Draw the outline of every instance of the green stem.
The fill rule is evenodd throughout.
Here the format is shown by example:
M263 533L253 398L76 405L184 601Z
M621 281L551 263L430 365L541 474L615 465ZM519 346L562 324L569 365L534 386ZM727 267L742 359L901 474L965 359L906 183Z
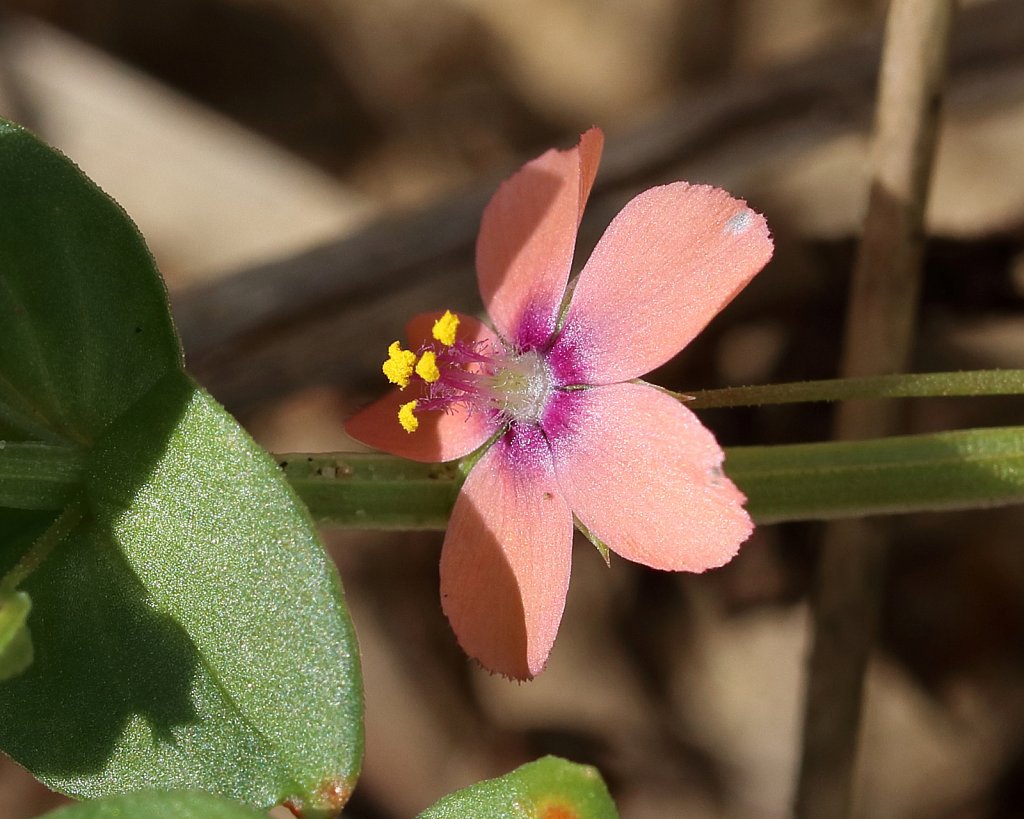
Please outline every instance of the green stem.
M748 508L759 523L792 520L817 520L882 514L985 507L1024 502L1024 426L893 437L863 441L728 448L725 470L748 496ZM351 528L443 530L464 477L457 464L420 464L384 454L286 454L277 457L286 477L320 524ZM8 443L0 453L0 507L57 511L66 508L83 481L84 460L81 452L72 448Z
M1024 369L1008 369L918 374L902 374L729 388L701 391L690 394L671 393L695 409L807 402L838 401L856 399L998 395L1024 395Z
M1024 426L893 437L866 441L730 448L726 452L726 471L748 497L748 509L759 524L796 520L820 520L871 515L990 507L1024 502ZM423 465L380 454L281 455L286 476L318 522L346 528L444 529L463 477L455 465Z
M0 441L0 508L9 508L31 510L59 510L64 508L81 479L85 461L85 451L67 446L34 442L20 442Z
M0 599L13 592L34 572L42 565L56 547L74 528L81 521L83 513L83 502L75 498L66 507L63 512L33 544L17 563L0 581Z
M758 523L864 517L870 515L979 508L1024 503L1024 427L972 429L921 435L895 436L880 439L774 446L738 447L727 450L726 471L748 496L748 509Z
M318 523L353 528L416 530L443 530L464 477L457 462L442 464L424 464L376 453L303 454L275 455L286 477Z

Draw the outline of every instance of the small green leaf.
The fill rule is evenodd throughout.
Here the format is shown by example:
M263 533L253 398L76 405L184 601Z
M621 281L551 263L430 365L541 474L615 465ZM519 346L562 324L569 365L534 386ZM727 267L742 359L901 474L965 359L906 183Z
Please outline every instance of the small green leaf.
M204 793L179 791L142 791L135 793L115 796L66 807L48 813L41 819L142 819L149 817L164 819L266 819L266 815L243 805Z
M0 596L0 682L22 673L32 663L33 653L31 639L25 622L32 605L29 596L21 591L4 597Z
M448 795L420 815L420 819L543 819L618 819L618 812L599 773L594 768L570 762L556 757L549 756L520 767L505 776L479 783Z
M573 519L575 527L593 544L606 565L610 566L610 550L608 546L594 534L574 515Z

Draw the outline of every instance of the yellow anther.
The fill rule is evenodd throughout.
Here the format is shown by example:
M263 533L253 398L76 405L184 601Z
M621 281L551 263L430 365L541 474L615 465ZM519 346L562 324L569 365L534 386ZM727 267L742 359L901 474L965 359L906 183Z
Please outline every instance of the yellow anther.
M417 403L416 400L403 404L399 407L398 416L399 423L407 433L413 433L418 429L419 423L419 419L415 416L414 411Z
M382 364L382 371L389 380L403 389L407 386L413 373L416 356L412 351L401 349L400 342L396 341L389 346L388 351L389 359Z
M431 383L437 381L440 377L440 371L437 365L436 356L435 352L429 350L424 352L415 367L415 373L426 382Z
M432 330L433 338L446 346L450 346L454 343L459 322L459 318L451 312L446 310L442 317L435 321Z

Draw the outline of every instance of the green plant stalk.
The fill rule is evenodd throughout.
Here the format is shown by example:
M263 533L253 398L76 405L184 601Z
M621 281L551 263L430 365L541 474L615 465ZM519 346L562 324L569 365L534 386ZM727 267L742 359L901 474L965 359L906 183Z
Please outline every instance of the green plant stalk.
M1024 502L1024 427L972 429L921 435L896 436L862 441L817 443L779 446L738 447L727 449L726 471L748 496L748 510L758 523L854 518L872 515L994 507Z
M990 507L1024 502L1024 426L893 437L867 441L728 448L724 469L748 497L748 509L758 524L800 520L822 520L873 515ZM318 522L349 528L444 529L463 477L455 465L422 465L378 454L284 456L288 478ZM301 463L303 473L292 472Z
M38 568L43 564L53 551L70 533L83 517L83 502L77 498L67 504L63 512L21 557L17 564L0 579L0 600L13 592Z
M290 483L318 523L349 528L405 530L443 530L465 476L457 462L442 464L423 464L388 455L374 453L304 454L274 456Z
M695 392L690 394L672 393L692 409L716 408L806 402L825 402L857 399L970 396L991 395L1024 395L1024 369L1006 369L916 374L900 374L727 388Z
M975 429L863 441L727 448L725 470L747 495L749 510L759 524L798 520L821 520L872 515L990 507L1024 502L1024 426ZM319 524L353 529L443 530L464 477L457 464L420 464L384 454L284 454L276 457L290 483ZM74 490L82 463L76 450L57 448L20 450L16 468L8 468L9 447L0 453L0 504L11 508L60 509ZM53 469L52 479L23 485L17 492L12 486L32 471L24 465L31 451L38 453L37 472Z
M0 441L0 508L8 508L45 511L58 511L66 506L78 484L85 465L85 451L74 447L36 442L22 442Z

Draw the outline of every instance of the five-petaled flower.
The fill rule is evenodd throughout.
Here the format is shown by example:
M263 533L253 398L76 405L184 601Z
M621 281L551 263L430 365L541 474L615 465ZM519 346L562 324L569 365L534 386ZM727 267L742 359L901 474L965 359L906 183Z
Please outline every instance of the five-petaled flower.
M624 558L661 570L702 571L728 562L753 529L739 491L720 470L724 455L710 432L677 399L637 378L674 357L747 283L770 259L773 245L763 217L717 188L680 182L650 189L631 200L611 223L572 287L568 280L580 218L593 183L604 141L597 128L584 133L575 149L545 152L503 183L484 211L476 251L479 288L494 329L470 316L447 312L416 315L407 326L409 350L393 342L383 371L398 388L351 419L346 428L354 438L388 452L426 463L461 459L487 446L470 470L454 508L443 545L440 569L442 606L463 649L488 669L519 680L541 672L555 639L567 595L574 523Z

